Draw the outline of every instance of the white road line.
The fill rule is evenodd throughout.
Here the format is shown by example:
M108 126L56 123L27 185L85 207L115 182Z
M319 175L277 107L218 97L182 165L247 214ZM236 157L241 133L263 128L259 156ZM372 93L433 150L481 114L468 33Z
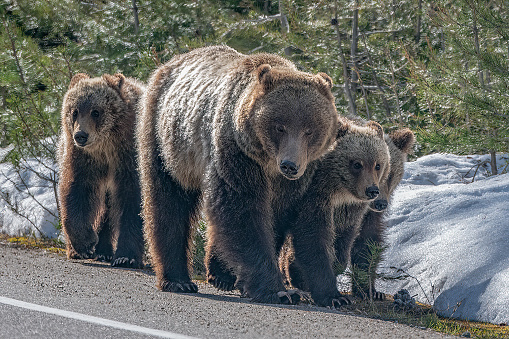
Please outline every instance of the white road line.
M159 337L175 339L196 339L196 338L170 332L148 328L130 324L120 322L74 312L38 305L0 296L0 303L36 311L60 316L68 318L87 322L119 329L126 330Z

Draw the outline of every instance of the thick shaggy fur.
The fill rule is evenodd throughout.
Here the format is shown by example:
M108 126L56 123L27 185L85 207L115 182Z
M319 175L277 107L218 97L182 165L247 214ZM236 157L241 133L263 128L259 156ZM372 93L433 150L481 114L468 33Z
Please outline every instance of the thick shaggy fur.
M359 231L360 222L370 203L378 195L379 185L386 180L390 169L390 161L388 148L383 138L383 130L377 123L371 122L364 127L354 125L344 137L339 139L335 149L321 160L314 174L313 179L302 199L296 220L289 233L291 237L287 239L280 256L280 267L289 284L304 290L310 291L313 299L319 305L335 306L344 299L339 293L336 286L336 273L334 267L338 257L342 261L349 261L353 242Z
M144 247L141 216L140 215L141 197L136 162L134 134L135 130L136 109L144 87L134 79L126 78L122 74L110 75L106 74L99 78L91 78L84 74L77 74L72 79L64 99L61 114L62 129L61 133L58 158L60 175L59 184L59 196L62 227L66 238L67 254L68 258L96 258L102 260L112 260L112 266L141 267Z
M385 135L385 140L389 148L391 168L388 178L380 186L380 194L375 201L371 203L363 218L359 235L355 240L351 254L352 264L363 270L367 270L370 264L372 267L371 271L375 272L379 262L369 263L367 259L368 249L368 244L377 244L381 246L385 243L383 235L385 228L384 218L391 196L403 177L404 171L404 164L407 160L407 155L411 153L415 140L414 134L409 129L405 128L393 132L389 135ZM353 288L354 295L365 298L370 296L375 299L385 299L384 294L374 290L376 275L370 275L371 280L367 286L361 286L354 281ZM344 260L341 262L344 268L349 262Z
M297 186L309 163L323 155L336 139L339 124L331 90L332 82L326 74L313 75L297 71L294 65L281 57L267 54L243 55L225 46L215 46L196 50L176 57L152 74L142 105L142 111L137 133L142 191L144 224L159 288L165 291L195 292L198 288L191 281L189 271L189 245L192 225L203 199L208 226L209 247L207 257L209 262L223 265L236 274L243 283L245 294L255 301L276 303L291 299L285 289L277 264L274 242L273 209L281 203L275 184L280 181Z

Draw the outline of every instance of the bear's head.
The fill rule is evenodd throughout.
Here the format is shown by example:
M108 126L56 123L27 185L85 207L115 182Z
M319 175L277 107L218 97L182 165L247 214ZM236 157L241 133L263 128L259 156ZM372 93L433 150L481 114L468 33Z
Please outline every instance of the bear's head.
M113 141L117 139L118 135L122 129L122 116L127 108L127 103L123 98L122 88L124 84L125 78L122 74L110 75L106 74L101 77L95 78L91 78L85 74L79 73L72 78L62 106L62 124L63 128L76 147L91 153L104 148Z
M339 139L333 152L327 155L324 161L328 164L325 168L331 173L326 173L328 178L327 180L336 192L335 197L343 202L364 202L374 200L380 193L380 187L381 183L385 182L390 170L390 157L388 147L384 140L384 133L382 127L376 122L370 121L364 126L353 124L345 135Z
M334 98L331 92L332 82L331 78L323 72L315 75L290 69L272 67L267 64L261 64L253 72L256 79L253 90L242 115L239 124L251 128L265 158L265 164L272 173L279 173L288 179L293 180L300 178L310 162L319 158L329 149L336 139L341 125L340 120L334 104Z
M388 206L390 197L401 180L404 173L404 164L407 160L408 154L412 153L415 138L413 132L407 128L397 130L388 135L385 135L385 140L388 146L390 155L390 172L386 180L380 184L380 194L370 205L370 209L376 212L383 212Z

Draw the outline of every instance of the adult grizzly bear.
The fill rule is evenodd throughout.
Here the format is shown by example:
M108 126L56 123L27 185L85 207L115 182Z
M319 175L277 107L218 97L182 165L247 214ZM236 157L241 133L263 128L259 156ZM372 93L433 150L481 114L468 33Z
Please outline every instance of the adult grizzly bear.
M336 284L336 273L334 267L337 261L336 257L349 261L351 249L361 221L369 205L379 194L379 187L387 178L390 168L390 161L388 148L385 142L382 127L374 122L369 122L365 127L353 125L345 136L339 139L334 150L321 159L312 180L299 206L298 215L290 229L280 257L280 267L289 284L310 292L313 299L318 305L337 306L344 299L338 291ZM345 236L338 240L336 234L351 234L350 238Z
M208 224L209 236L217 246L217 254L244 283L246 294L255 301L270 303L291 302L291 297L285 288L277 264L274 242L272 203L275 191L271 182L284 177L286 182L297 182L306 170L308 164L323 155L333 143L338 133L339 121L331 91L332 81L325 73L314 75L298 71L292 63L281 57L269 54L243 55L226 46L212 46L177 56L154 72L149 82L137 131L143 204L142 213L158 288L165 291L196 292L198 287L190 280L189 267L191 225L198 215L200 203L203 198Z
M121 74L110 75L106 74L98 78L91 78L85 74L77 74L72 78L63 102L61 117L62 128L58 156L60 176L59 183L59 197L62 228L66 237L67 257L72 258L96 258L100 260L111 260L112 266L142 268L142 258L144 247L142 221L139 215L141 207L141 197L136 162L134 134L135 130L136 108L144 88L142 84Z
M395 131L385 136L385 140L389 148L391 168L387 180L380 185L380 195L370 205L361 223L359 236L355 240L351 254L351 264L364 271L370 271L368 275L369 281L363 283L363 279L355 279L352 288L354 295L364 298L370 298L382 300L385 299L385 294L375 291L376 270L378 266L378 262L368 262L368 258L369 244L376 244L381 245L385 244L384 237L385 224L384 219L391 196L403 177L404 171L404 164L407 160L407 157L412 151L415 140L413 132L407 128L403 128ZM349 262L341 262L342 266L346 267Z

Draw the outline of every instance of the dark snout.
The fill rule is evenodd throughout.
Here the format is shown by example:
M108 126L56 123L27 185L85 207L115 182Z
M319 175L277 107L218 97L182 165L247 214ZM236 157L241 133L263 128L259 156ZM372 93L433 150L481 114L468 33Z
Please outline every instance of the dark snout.
M284 175L288 178L292 178L296 176L298 172L299 168L294 162L287 160L283 160L280 164L280 169L283 175Z
M87 133L83 131L79 131L74 134L74 139L76 143L80 146L85 146L86 142L87 144L88 137L88 133Z
M378 199L373 202L373 206L377 211L381 211L385 210L388 206L388 201L384 199Z
M366 192L366 196L370 199L373 199L377 197L378 196L380 192L379 193L379 188L375 185L374 185L367 188L365 194Z

